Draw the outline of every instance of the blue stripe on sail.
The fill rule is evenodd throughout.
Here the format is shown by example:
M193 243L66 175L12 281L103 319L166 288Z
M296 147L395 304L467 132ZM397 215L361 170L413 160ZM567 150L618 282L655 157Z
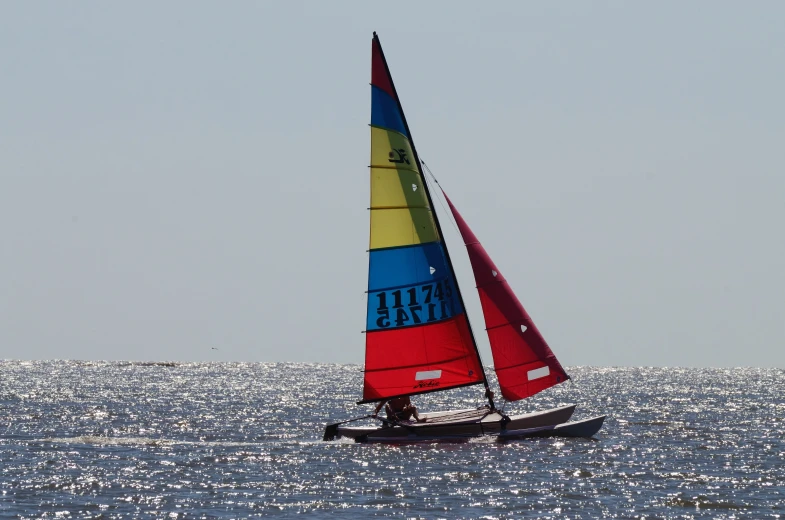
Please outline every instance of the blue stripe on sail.
M369 283L366 331L405 327L436 322L451 318L463 312L457 293L455 280L447 265L440 241L413 246L370 251Z
M442 279L448 275L448 269L440 241L410 246L371 250L369 256L369 280L368 291L427 283L437 279Z
M372 86L372 100L371 123L374 126L390 129L400 132L408 137L403 122L397 103L391 96L378 87Z

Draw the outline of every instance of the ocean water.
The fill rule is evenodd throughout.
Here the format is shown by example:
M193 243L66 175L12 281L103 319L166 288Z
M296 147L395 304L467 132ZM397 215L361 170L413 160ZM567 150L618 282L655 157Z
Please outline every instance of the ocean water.
M575 419L608 413L604 429L593 439L531 439L501 444L486 438L464 444L391 446L320 441L325 423L367 414L370 405L356 406L361 386L361 367L354 365L219 363L26 362L0 361L0 518L191 518L308 517L373 518L784 518L785 506L785 371L777 369L568 368L574 380L525 402L508 405L507 412L523 412L574 402L579 405ZM423 411L482 405L481 386L415 397L414 401Z

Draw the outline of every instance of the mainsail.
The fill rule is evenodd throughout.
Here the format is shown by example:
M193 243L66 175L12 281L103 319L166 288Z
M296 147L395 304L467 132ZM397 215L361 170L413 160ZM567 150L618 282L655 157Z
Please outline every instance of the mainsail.
M449 198L444 194L468 251L483 311L496 372L503 397L509 401L524 399L564 381L570 379L505 279Z
M378 37L374 34L372 49L371 184L369 274L367 306L366 345L363 403L401 395L410 395L481 383L487 383L446 247L442 240L437 216L433 212L430 194L422 176L418 157Z

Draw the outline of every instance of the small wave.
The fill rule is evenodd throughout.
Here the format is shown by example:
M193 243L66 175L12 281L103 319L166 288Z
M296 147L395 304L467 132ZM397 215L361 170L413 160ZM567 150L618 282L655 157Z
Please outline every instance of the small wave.
M119 366L127 366L150 367L175 367L179 366L179 363L168 361L135 361L130 362L121 362L116 365Z
M107 445L145 445L149 446L170 445L177 443L169 440L141 437L118 437L90 436L86 436L50 438L41 439L41 442L61 443L70 444L84 444Z
M701 509L710 509L731 510L746 509L750 506L743 504L737 504L730 501L711 501L706 497L703 496L689 497L679 495L671 497L667 502L667 505L671 506Z
M495 444L499 438L497 436L489 435L484 436L476 437L469 438L467 442L471 444Z

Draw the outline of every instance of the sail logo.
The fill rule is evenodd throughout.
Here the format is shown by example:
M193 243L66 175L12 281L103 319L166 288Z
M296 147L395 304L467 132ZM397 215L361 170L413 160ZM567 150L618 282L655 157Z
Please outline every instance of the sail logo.
M440 386L440 382L436 379L440 379L442 375L442 370L430 370L428 371L418 371L415 375L415 380L419 382L413 386L414 389L432 388Z
M398 149L392 149L389 153L389 157L388 161L392 163L402 164L403 163L410 165L410 161L407 156L407 151L403 147Z
M421 381L414 385L412 388L417 390L422 389L433 388L438 387L440 386L440 382L435 380L427 380L425 381Z

